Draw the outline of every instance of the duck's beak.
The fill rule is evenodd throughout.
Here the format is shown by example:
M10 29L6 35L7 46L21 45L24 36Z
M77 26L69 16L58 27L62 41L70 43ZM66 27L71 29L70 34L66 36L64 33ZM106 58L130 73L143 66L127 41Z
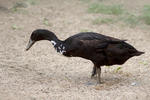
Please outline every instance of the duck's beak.
M28 51L35 42L36 41L34 41L30 39L28 44L26 48L26 51Z

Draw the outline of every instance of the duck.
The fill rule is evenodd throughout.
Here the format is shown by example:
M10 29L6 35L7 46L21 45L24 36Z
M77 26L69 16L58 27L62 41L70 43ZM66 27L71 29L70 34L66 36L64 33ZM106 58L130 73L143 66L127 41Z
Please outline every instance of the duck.
M135 49L133 46L126 42L126 40L123 40L108 36L99 33L91 32L81 32L70 37L64 40L60 40L54 33L46 29L35 29L31 34L28 44L26 48L26 51L28 51L37 41L46 40L50 41L54 47L57 52L67 57L80 57L89 60L94 64L91 76L91 78L95 76L96 74L97 78L97 82L100 84L102 83L101 80L101 68L102 66L121 65L125 63L128 59L135 56L139 56L145 53Z

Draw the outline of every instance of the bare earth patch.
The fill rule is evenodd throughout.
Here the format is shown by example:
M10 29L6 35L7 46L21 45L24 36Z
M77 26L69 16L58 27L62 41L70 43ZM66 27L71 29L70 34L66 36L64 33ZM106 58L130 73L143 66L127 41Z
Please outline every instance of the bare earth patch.
M144 29L136 27L132 29L128 27L122 27L117 24L105 25L107 24L99 25L95 25L91 23L93 19L95 19L100 15L96 14L90 14L87 12L88 4L88 0L26 0L22 1L12 0L5 0L4 2L0 1L0 46L0 100L150 100L150 56L150 40L149 29ZM96 79L91 79L90 77L93 65L90 61L80 58L66 58L61 55L56 53L50 42L46 41L41 41L37 43L32 47L30 51L25 52L25 48L28 42L30 34L33 30L39 28L43 28L48 29L56 33L57 36L62 40L72 35L82 31L91 31L98 32L103 34L113 36L122 39L128 39L128 42L135 46L139 50L146 52L145 54L139 57L135 57L127 61L124 65L120 66L112 66L111 67L105 66L102 69L102 79L104 83L99 85L96 84ZM130 3L131 0L121 0L120 4L124 4L127 9L128 7L134 11L141 8L149 2L149 0L139 0L133 1L137 3ZM118 0L107 0L103 3L113 3L118 2ZM116 70L118 67L122 67L117 73ZM13 9L18 1L17 8Z

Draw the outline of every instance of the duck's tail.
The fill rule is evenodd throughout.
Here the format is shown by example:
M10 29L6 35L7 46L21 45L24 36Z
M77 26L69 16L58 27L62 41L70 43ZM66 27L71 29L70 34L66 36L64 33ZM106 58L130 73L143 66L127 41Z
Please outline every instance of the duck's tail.
M139 56L145 53L145 52L138 51L134 53L133 52L132 56Z
M145 52L138 51L136 54L136 56L139 56L145 53Z

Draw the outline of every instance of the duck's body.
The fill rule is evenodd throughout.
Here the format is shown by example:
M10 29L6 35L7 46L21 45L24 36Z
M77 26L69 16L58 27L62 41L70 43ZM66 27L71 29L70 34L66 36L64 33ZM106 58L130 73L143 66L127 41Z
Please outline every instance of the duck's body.
M70 37L63 41L59 40L54 33L51 32L47 30L37 30L33 32L31 36L30 41L47 40L51 41L57 51L65 56L70 57L81 57L92 61L94 65L92 75L93 77L96 73L97 70L98 77L99 83L100 81L101 66L106 65L122 64L124 63L130 58L134 56L138 56L144 53L142 52L137 51L134 47L130 45L123 40L121 40L111 37L96 33L90 32L85 32L74 35ZM30 46L28 46L27 50L34 44L28 43L32 45Z

